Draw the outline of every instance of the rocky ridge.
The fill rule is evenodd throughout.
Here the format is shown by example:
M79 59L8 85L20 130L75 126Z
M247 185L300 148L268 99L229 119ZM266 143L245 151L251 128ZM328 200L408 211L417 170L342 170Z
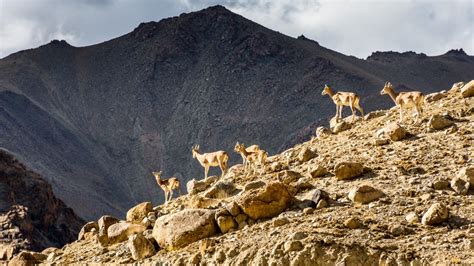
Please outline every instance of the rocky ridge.
M414 124L410 117L402 124L396 123L399 111L395 108L373 112L352 124L345 130L335 133L330 129L319 128L312 140L297 145L280 154L269 157L263 174L251 174L238 165L233 166L223 178L211 177L205 180L193 180L188 183L188 194L156 207L145 202L129 210L126 222L107 216L84 225L79 240L58 249L42 252L49 257L43 262L52 263L98 262L103 263L161 262L170 265L198 264L317 265L346 263L352 265L394 265L473 264L474 236L474 147L474 97L465 96L465 90L474 90L474 81L466 85L457 82L452 88L426 97L437 99L425 104L425 113L421 122ZM442 126L432 127L438 115L451 122ZM394 129L393 123L405 133L393 138L390 132L401 132Z

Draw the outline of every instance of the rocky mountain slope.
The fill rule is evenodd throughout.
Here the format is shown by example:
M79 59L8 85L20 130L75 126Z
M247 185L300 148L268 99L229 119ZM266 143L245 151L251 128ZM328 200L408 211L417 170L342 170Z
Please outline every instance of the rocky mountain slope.
M84 222L83 220L76 216L72 209L68 208L62 201L56 198L52 191L52 187L40 176L36 173L29 170L9 153L7 151L0 149L0 261L9 259L15 254L23 250L40 251L48 247L60 247L67 243L77 239L77 235Z
M59 249L43 251L48 255L47 263L130 263L137 261L144 263L166 263L165 265L215 264L234 265L338 265L342 263L350 265L423 265L472 264L474 247L474 107L474 80L467 85L470 97L462 97L459 82L449 90L428 95L423 118L416 124L409 115L403 124L397 124L398 112L396 108L372 112L352 124L346 121L335 124L332 131L321 126L310 141L299 144L279 154L269 157L264 168L257 167L259 174L243 169L242 165L234 165L222 179L214 176L204 180L193 180L187 183L188 194L153 208L151 203L145 202L129 210L125 222L106 215L85 225L78 240Z
M281 149L307 139L310 131L334 115L335 108L329 98L320 94L325 83L330 84L337 90L350 90L360 94L363 107L368 111L390 106L390 98L377 95L386 80L390 80L398 89L407 88L428 92L444 88L457 81L474 79L474 59L458 49L439 56L428 56L411 52L376 52L365 60L340 54L302 36L296 39L265 28L218 5L199 11L155 22L142 23L130 33L112 40L88 47L74 47L63 41L54 41L41 47L16 53L0 60L0 146L14 152L22 162L49 179L56 194L84 218L95 219L105 212L121 217L128 208L142 201L162 202L162 195L151 174L151 170L162 170L165 177L175 175L184 182L203 175L202 167L191 157L191 145L200 144L203 151L228 150L231 164L240 160L240 156L231 152L236 141L252 144L257 143L273 154Z

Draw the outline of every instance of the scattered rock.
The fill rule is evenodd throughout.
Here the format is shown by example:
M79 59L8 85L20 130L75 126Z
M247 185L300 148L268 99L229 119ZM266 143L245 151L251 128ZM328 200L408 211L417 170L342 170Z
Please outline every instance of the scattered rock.
M134 260L141 260L141 259L149 257L155 254L155 249L153 244L141 234L134 234L129 237L127 245Z
M380 139L378 138L373 141L373 142L375 146L381 146L386 145L390 143L389 139L384 139L386 138Z
M395 236L399 236L405 234L406 230L406 229L403 225L398 224L390 226L389 230L392 235Z
M408 132L396 122L392 122L383 128L378 130L376 133L377 138L382 138L386 137L392 140L393 141L399 141L404 139L408 136Z
M420 222L419 216L415 213L417 212L412 212L408 213L405 217L405 220L410 224L415 224Z
M429 130L440 130L453 125L454 123L454 122L440 115L435 115L431 116L428 122L428 126Z
M288 218L286 217L279 217L275 219L274 218L273 225L276 227L284 225L289 223L290 222Z
M307 238L308 235L304 232L297 232L293 233L290 237L291 240L301 240Z
M304 247L301 241L297 240L292 240L294 241L289 241L285 242L284 247L285 252L298 251L304 250L303 249Z
M378 199L384 196L383 192L368 185L361 185L361 186L352 188L348 195L348 197L351 201L359 203L366 204Z
M458 172L458 173L456 177L461 178L459 179L467 180L470 184L471 189L474 188L474 166L468 166L463 168Z
M190 195L194 195L207 189L215 182L220 178L216 176L209 176L208 178L201 180L199 180L193 179L188 182L187 183L186 188L187 186L187 190Z
M116 218L111 216L106 215L104 216L103 216L98 220L99 234L98 240L99 242L102 246L106 246L108 243L108 238L107 231L108 233L108 228L112 225L119 222L120 220Z
M450 185L448 180L437 178L439 179L434 180L432 184L432 187L436 190L443 190L448 188L449 186Z
M234 182L220 180L216 183L206 192L204 196L210 198L214 198L221 199L231 197L241 191L237 189L233 183Z
M474 80L471 80L471 81L464 85L461 89L461 94L463 98L473 97L474 95Z
M351 162L341 162L335 165L335 175L338 180L341 180L352 179L363 174L364 170L364 169L361 163Z
M285 170L278 173L277 177L279 181L285 184L289 184L298 180L301 176L298 172L287 170Z
M266 185L267 184L263 181L252 181L254 182L250 182L245 185L244 190L244 191L248 191L260 188Z
M315 189L311 191L305 196L305 200L307 198L311 200L314 204L315 206L322 200L327 200L329 199L329 195L326 191L319 189Z
M323 138L332 134L332 131L329 129L325 127L321 126L317 128L315 133L318 138Z
M292 196L289 194L285 185L279 182L272 182L262 188L244 193L238 201L238 203L244 213L254 220L264 218L270 218L276 216L288 208L292 200Z
M215 211L204 209L186 209L173 214L164 215L158 218L153 229L153 236L160 246L169 250L186 246L201 239L215 235L218 231L215 219L214 220Z
M97 233L99 231L99 227L97 222L96 221L92 221L87 223L81 228L81 230L78 235L78 240L84 240L84 234L89 232L93 229L95 229Z
M316 152L312 150L307 147L304 147L299 153L297 157L297 160L301 163L307 162L308 161L316 157L317 155L317 153Z
M441 203L436 203L432 205L431 206L422 217L422 224L425 225L436 225L443 222L447 220L449 215L449 212L445 205Z
M143 220L148 214L150 212L153 210L153 206L152 206L151 202L144 202L137 205L129 210L126 215L126 221L131 223L140 224Z
M343 223L345 227L352 229L357 229L361 227L362 227L362 223L358 218L353 217L346 219Z
M323 176L327 174L328 172L326 168L323 166L319 165L309 170L307 176L311 178L315 178Z
M451 188L458 194L462 195L466 195L469 189L470 185L470 183L464 179L458 177L454 177L451 181L450 184Z
M146 227L140 224L134 224L126 222L120 222L114 224L109 227L107 231L108 239L108 244L114 244L122 242L128 239L129 236L133 234L140 233L141 233L146 230Z
M306 215L309 215L314 213L314 208L308 207L303 209L303 213Z
M316 209L320 209L325 208L329 205L327 201L328 200L322 199L320 200L319 201L316 206Z
M352 126L351 124L345 121L341 121L341 122L336 123L332 126L331 127L332 132L335 134L345 131L351 128Z

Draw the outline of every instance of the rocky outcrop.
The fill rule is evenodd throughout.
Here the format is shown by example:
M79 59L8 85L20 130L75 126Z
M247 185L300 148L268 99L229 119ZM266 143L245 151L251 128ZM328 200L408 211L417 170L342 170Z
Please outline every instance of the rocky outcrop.
M127 212L126 217L127 222L138 224L140 224L143 220L148 214L149 213L153 211L153 208L151 202L143 202L132 208Z
M462 97L466 98L474 96L474 80L471 80L471 81L464 85L461 89L461 93Z

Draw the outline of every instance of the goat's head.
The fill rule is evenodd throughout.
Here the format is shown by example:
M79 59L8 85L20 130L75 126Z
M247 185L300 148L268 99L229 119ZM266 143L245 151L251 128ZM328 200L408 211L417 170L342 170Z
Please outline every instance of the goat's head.
M153 171L152 174L156 177L154 178L160 179L161 177L162 171Z
M192 148L192 152L193 158L196 158L196 155L199 154L199 149L200 149L199 145L194 145Z
M330 94L331 90L331 89L326 83L325 86L321 94L322 95L326 95Z
M389 91L393 89L393 87L391 83L387 81L384 86L382 90L380 91L380 95L388 94Z

